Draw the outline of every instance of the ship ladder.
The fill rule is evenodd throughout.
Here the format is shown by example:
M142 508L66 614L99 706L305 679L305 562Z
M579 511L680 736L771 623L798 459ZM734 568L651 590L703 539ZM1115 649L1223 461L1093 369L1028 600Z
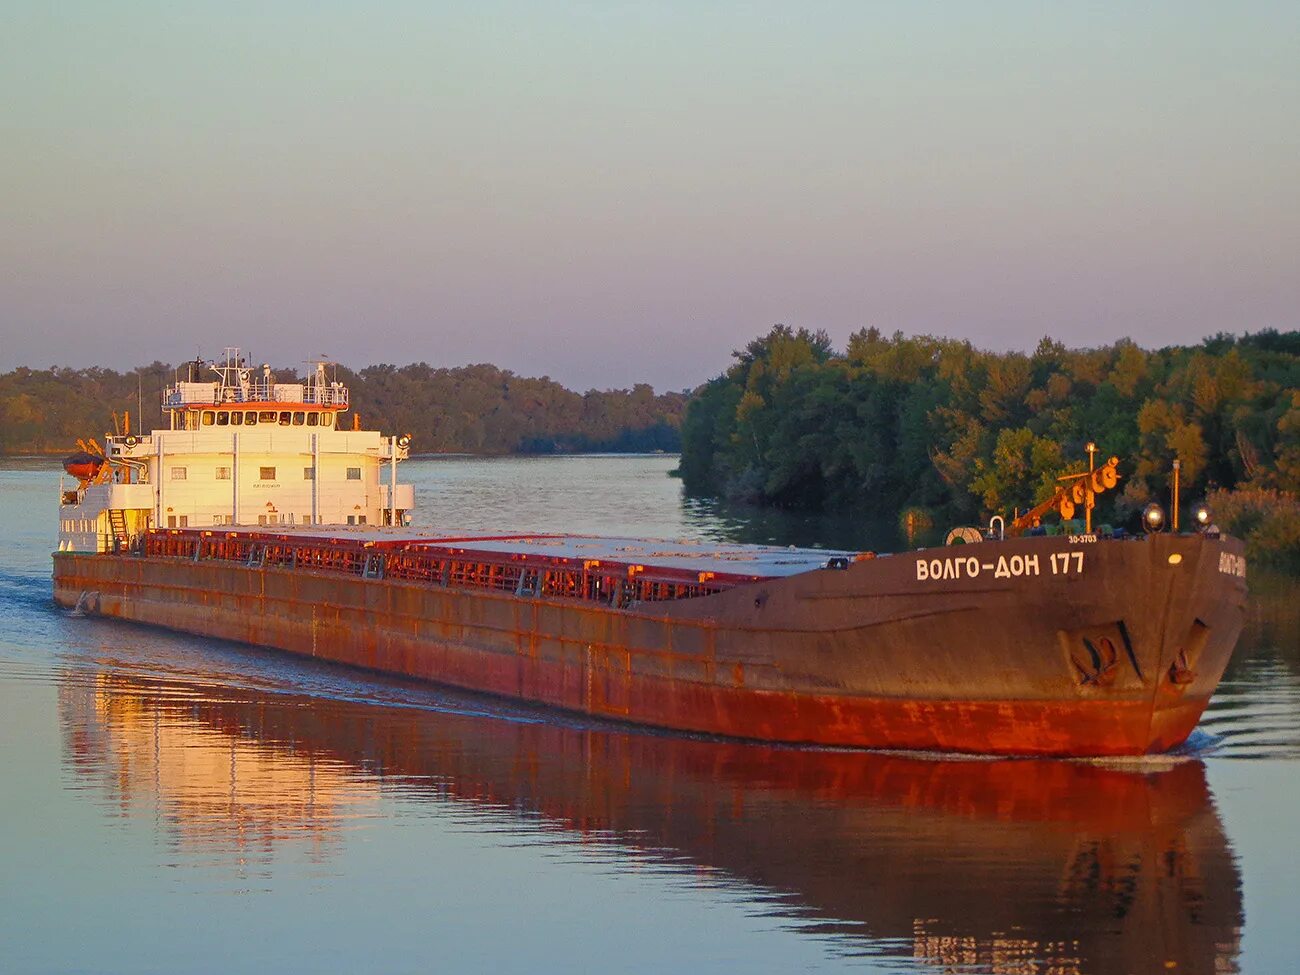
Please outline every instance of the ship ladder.
M130 539L128 534L124 510L118 509L110 509L108 515L114 541L114 550L121 550L127 547Z

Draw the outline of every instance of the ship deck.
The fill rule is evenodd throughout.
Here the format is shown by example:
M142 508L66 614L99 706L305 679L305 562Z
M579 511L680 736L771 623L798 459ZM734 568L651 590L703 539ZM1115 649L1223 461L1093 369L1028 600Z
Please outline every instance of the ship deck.
M668 540L565 534L495 534L457 533L434 534L414 528L366 526L283 526L272 529L216 528L202 533L215 536L305 545L313 544L451 555L480 554L489 558L561 563L596 562L606 565L637 566L698 577L702 574L736 578L757 579L789 576L825 567L831 559L855 560L862 554L854 551L772 546L689 539ZM198 534L193 530L163 530L168 534Z

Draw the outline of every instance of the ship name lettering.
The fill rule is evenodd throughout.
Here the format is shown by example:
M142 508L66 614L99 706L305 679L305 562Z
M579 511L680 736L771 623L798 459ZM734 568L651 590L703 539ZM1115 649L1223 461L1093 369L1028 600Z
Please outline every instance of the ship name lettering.
M916 577L918 581L939 580L954 580L964 578L977 578L981 571L981 565L978 559L972 556L929 560L919 559L916 564Z
M1000 556L997 562L994 574L995 578L1011 578L1029 575L1036 576L1040 574L1039 559L1037 555L1021 555L1017 554L1010 557Z
M1246 578L1246 559L1242 556L1227 552L1221 552L1219 560L1219 572L1241 578Z
M916 562L916 580L921 581L936 581L970 579L980 578L982 572L992 572L995 578L1016 578L1041 575L1041 563L1039 554L1000 556L996 561L984 562L973 556L964 556L935 559L921 559ZM1051 565L1053 574L1082 571L1082 552L1068 553L1053 553ZM1062 561L1058 567L1058 558Z
M1084 566L1084 552L1080 551L1053 552L1049 555L1051 571L1053 575L1081 574Z

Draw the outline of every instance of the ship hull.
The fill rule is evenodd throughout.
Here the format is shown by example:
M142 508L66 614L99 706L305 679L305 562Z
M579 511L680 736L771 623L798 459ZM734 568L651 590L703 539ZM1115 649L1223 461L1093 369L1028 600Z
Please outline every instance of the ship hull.
M1233 539L1193 535L1120 541L1034 538L909 553L737 586L711 596L624 607L215 560L56 553L54 568L56 602L111 617L263 646L606 718L684 731L788 743L980 753L1075 756L1134 755L1165 751L1183 742L1196 725L1225 668L1243 623L1246 592L1241 544Z

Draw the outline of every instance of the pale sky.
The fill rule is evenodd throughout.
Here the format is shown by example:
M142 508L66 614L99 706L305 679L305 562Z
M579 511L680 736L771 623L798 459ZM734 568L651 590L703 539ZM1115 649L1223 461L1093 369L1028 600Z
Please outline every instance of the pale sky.
M291 363L322 352L351 365L425 360L442 366L484 361L575 386L689 388L719 373L733 350L777 322L827 329L838 344L863 325L968 338L984 348L1031 348L1044 333L1080 347L1131 336L1145 346L1194 341L1217 331L1300 328L1300 3L643 3L45 2L0 2L0 371L19 365L128 366L245 346L260 360Z

